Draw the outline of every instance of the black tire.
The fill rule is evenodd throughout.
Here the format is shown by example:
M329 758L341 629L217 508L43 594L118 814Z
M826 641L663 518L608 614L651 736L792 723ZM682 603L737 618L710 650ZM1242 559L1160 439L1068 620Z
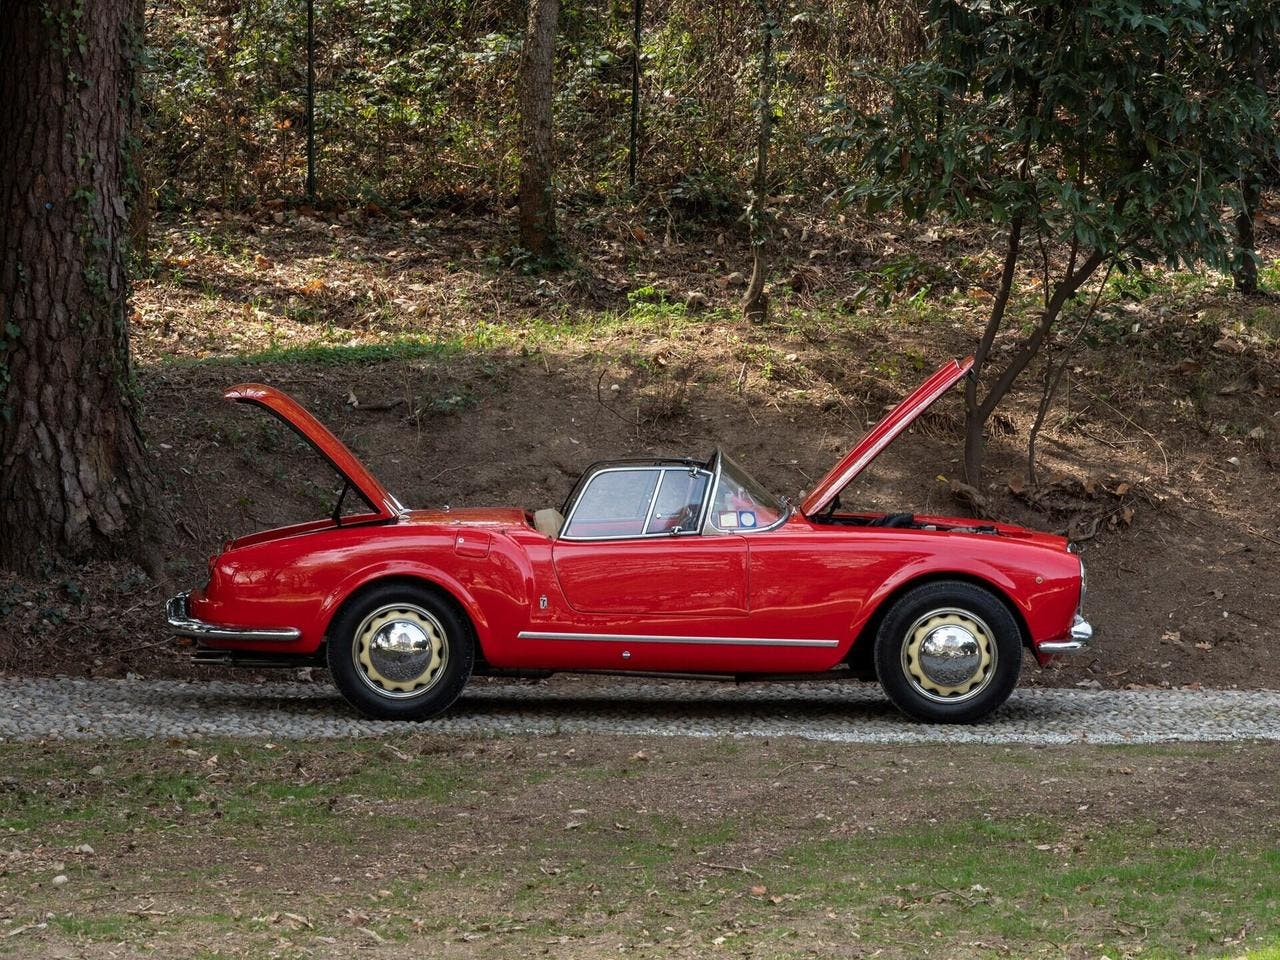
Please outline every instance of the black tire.
M333 619L327 635L326 659L332 677L342 696L360 712L375 719L420 720L440 715L454 703L470 676L475 658L471 626L453 604L429 588L399 582L370 588L344 605Z
M888 697L904 714L930 723L969 723L981 720L1003 705L1017 684L1022 662L1022 641L1018 622L1002 601L987 589L963 581L936 581L911 589L896 601L882 621L875 640L874 656L877 678ZM925 644L933 644L932 656Z

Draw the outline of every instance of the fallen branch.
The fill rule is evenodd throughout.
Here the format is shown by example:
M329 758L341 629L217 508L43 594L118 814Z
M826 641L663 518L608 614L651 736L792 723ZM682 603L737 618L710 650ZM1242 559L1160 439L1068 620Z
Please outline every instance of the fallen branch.
M1280 544L1280 539L1258 530L1250 526L1246 526L1246 530L1253 535L1260 537L1273 543Z
M363 412L372 412L387 411L395 409L406 403L402 397L394 400L384 402L348 404L354 409Z

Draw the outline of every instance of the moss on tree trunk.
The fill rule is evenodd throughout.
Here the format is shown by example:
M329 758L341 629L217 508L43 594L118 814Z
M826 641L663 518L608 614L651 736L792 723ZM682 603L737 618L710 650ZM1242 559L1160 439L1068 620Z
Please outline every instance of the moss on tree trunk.
M0 566L23 571L39 571L49 560L135 552L155 484L138 425L129 358L129 284L126 268L131 193L137 181L132 169L135 75L140 43L136 0L98 0L90 12L73 0L7 4L0 42L0 334Z

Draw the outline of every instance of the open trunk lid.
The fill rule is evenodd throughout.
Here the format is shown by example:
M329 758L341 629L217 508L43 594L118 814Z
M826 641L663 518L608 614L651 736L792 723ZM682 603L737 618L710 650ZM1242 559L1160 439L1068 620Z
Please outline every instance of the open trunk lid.
M362 463L326 426L287 393L267 385L256 383L243 383L225 390L224 397L235 402L252 404L264 408L288 426L320 454L365 502L375 514L375 519L392 519L401 515L403 508Z

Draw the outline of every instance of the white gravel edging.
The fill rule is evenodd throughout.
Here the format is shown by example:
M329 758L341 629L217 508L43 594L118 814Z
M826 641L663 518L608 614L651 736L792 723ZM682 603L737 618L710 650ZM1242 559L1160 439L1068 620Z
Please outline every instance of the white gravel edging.
M486 681L470 684L457 704L440 719L419 723L372 721L359 717L328 684L0 678L0 741L59 739L239 737L317 739L433 733L464 736L577 733L712 737L793 737L835 742L862 743L1114 744L1201 741L1280 740L1280 691L1092 691L1038 688L1020 688L990 721L972 726L933 726L910 721L897 712L874 685L854 683L730 683L577 677L546 682Z

